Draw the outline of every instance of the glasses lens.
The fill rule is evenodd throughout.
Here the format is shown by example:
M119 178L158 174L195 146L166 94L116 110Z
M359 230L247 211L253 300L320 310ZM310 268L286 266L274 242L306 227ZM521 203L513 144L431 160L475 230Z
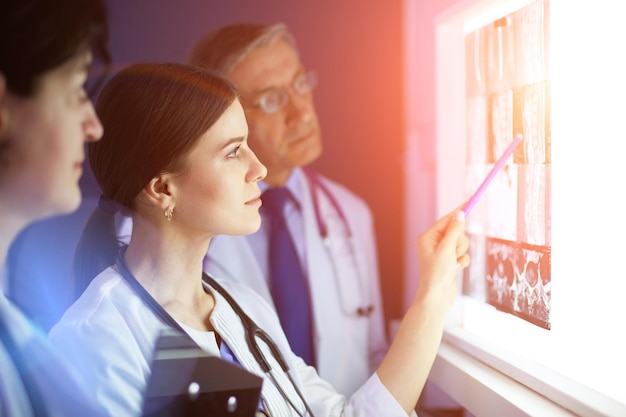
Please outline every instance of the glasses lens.
M258 102L258 106L267 114L271 114L276 112L282 108L289 101L289 94L288 90L282 89L276 89L261 96ZM317 80L315 72L310 71L301 75L295 79L292 85L292 88L297 94L302 95L309 93L317 86Z
M265 113L270 114L274 113L278 110L285 105L288 99L287 92L283 90L276 90L266 94L261 97L259 101L259 105Z
M299 94L305 94L311 92L317 85L317 80L315 72L309 71L296 79L293 85L293 89Z

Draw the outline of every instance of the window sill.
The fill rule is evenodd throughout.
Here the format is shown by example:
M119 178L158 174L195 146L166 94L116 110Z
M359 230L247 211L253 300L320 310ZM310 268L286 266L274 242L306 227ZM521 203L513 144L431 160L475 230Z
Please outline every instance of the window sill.
M560 416L626 416L626 406L608 397L525 359L496 352L493 346L460 328L453 327L447 329L430 375L429 381L435 384L454 400L475 416L537 416L541 415Z

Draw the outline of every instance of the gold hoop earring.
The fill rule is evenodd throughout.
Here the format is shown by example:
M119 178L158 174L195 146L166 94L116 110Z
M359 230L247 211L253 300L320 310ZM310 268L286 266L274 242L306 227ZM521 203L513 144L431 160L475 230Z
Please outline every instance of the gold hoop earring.
M173 205L169 207L168 208L165 212L165 216L168 222L170 222L173 216L174 207L176 207Z

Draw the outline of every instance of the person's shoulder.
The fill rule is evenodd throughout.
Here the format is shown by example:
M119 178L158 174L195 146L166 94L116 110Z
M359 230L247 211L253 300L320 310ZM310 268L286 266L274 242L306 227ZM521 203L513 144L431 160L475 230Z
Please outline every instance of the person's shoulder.
M115 354L123 351L130 355L135 355L139 348L144 356L149 354L155 336L162 325L158 318L150 312L143 301L121 275L114 268L108 268L99 274L81 296L65 313L48 333L49 339L60 351L67 353L69 357L76 356L78 360L88 362L93 361L97 364L111 356L113 360L117 360ZM107 347L116 346L113 352L107 352Z
M121 275L114 268L110 267L98 274L83 293L66 311L57 325L71 323L95 321L106 321L115 320L116 315L111 313L128 307L132 292Z

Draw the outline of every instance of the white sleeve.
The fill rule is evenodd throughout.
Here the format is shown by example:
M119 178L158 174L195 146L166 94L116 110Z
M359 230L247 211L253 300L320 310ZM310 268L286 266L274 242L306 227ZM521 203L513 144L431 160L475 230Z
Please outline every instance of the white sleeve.
M334 417L338 416L347 417L407 417L406 412L382 383L375 372L348 400L328 383L319 377L314 367L308 366L300 357L295 357L296 368L304 387L304 395L315 417ZM414 410L410 416L418 417Z
M143 403L143 395L149 376L149 360L141 350L137 344L135 336L124 326L120 327L102 324L92 321L82 321L80 322L60 323L51 330L50 339L57 349L69 359L83 376L88 386L95 391L97 401L104 406L110 415L121 417L140 416Z

